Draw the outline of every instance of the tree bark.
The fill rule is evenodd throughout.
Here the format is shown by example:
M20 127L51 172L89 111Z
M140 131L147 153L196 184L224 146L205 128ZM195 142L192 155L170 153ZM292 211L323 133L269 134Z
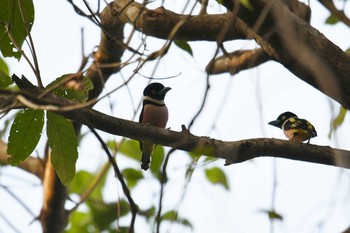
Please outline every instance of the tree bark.
M162 8L151 10L142 5L135 2L130 3L126 0L119 0L111 3L110 7L116 14L111 15L117 20L134 25L135 29L141 31L147 35L165 39L169 39L169 34L178 23L182 22L182 26L177 31L172 33L171 39L191 41L198 40L216 41L221 38L225 41L237 39L255 39L270 57L284 66L299 78L316 88L348 109L350 108L350 80L348 76L350 72L350 57L337 46L326 38L323 34L289 10L286 5L279 1L264 0L252 1L254 11L249 11L243 5L238 6L237 18L230 13L219 15L200 15L196 16L180 15ZM223 3L230 10L234 8L233 1L228 0ZM226 32L222 30L228 25L232 25ZM263 11L267 12L265 17L260 18Z
M108 133L142 141L147 141L181 150L195 153L199 155L204 155L224 159L226 160L226 165L242 162L258 157L270 156L335 166L350 169L350 151L338 149L334 149L328 146L322 146L293 142L283 140L262 138L237 141L233 142L226 142L205 137L201 137L193 135L183 127L182 133L142 124L110 116L89 108L74 108L74 103L48 92L38 100L37 96L45 90L37 87L33 86L27 90L35 91L36 95L26 93L26 102L21 102L32 108L39 109L48 109L62 115L67 118L79 123ZM21 86L20 82L27 81L23 78L16 80L17 85ZM66 106L70 106L70 111L65 111Z

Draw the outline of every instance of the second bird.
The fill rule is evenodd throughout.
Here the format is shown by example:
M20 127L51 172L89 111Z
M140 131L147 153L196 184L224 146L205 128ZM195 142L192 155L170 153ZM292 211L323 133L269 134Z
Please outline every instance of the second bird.
M285 112L278 116L277 120L276 120L269 122L269 124L277 127L282 129L282 130L285 135L290 141L294 141L301 142L308 140L307 143L309 143L311 138L316 137L317 133L313 125L308 121L307 120L298 118L294 113L290 112Z
M143 96L143 107L139 118L139 122L146 125L150 125L162 128L165 128L168 120L168 110L164 102L165 94L172 88L168 87L164 87L161 83L151 83L144 89ZM151 160L151 156L154 150L155 144L145 141L140 141L140 146L142 153L141 164L141 168L146 171L149 168Z

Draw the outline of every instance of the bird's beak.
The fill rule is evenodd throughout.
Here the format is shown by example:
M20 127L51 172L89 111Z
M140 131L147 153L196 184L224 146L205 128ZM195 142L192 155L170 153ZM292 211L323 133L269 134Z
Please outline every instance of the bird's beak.
M279 120L275 120L268 123L268 124L272 125L276 127L279 127L280 129L281 121Z
M163 95L164 93L164 95L170 90L172 89L169 87L164 87L159 93L159 95Z

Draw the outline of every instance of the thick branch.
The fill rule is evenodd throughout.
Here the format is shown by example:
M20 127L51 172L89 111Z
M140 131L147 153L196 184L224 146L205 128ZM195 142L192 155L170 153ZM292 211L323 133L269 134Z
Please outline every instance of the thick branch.
M296 15L292 13L286 5L279 1L263 0L258 1L252 1L254 11L246 10L240 4L238 15L231 27L224 37L224 41L235 39L255 38L261 45L261 38L265 38L276 53L272 53L270 47L268 51L266 46L262 45L263 49L278 62L282 64L298 77L321 91L341 104L348 109L350 108L350 82L348 75L350 72L350 56L345 53L309 24ZM119 12L112 17L117 17L124 22L134 24L135 28L149 35L161 38L167 38L176 24L183 20L187 20L172 38L176 40L201 40L216 41L222 32L221 30L225 25L230 24L233 17L229 14L215 15L207 15L189 16L179 15L161 8L154 10L149 10L142 5L135 2L126 7L128 0L119 0L113 2L110 6L115 12ZM232 9L233 3L236 1L228 0L223 2L227 5L228 9ZM256 36L248 28L254 28L259 25ZM268 10L266 17L260 18L263 10ZM242 22L244 21L248 27Z
M174 27L182 21L184 21L182 25L173 37L176 40L183 40L190 41L201 40L216 41L223 28L227 25L231 25L231 18L230 14L221 14L209 15L205 14L196 16L188 15L180 15L161 7L154 10L148 9L144 6L136 2L129 3L131 2L128 0L119 0L111 3L110 6L113 12L115 12L114 17L122 22L132 24L138 30L148 35L164 39L168 39ZM246 38L246 35L241 33L241 30L234 27L230 28L224 38L225 41L229 40Z
M232 74L236 74L243 70L249 69L257 66L271 60L271 58L265 53L263 49L259 48L260 49L248 50L238 50L234 52L221 56L217 58L208 64L206 68L206 72L210 74L217 74L230 72L228 73Z
M115 12L111 12L111 8L107 6L100 15L102 27L100 43L97 50L93 55L94 61L92 65L87 69L86 76L90 78L93 82L94 88L89 94L89 99L97 98L100 94L103 88L105 83L113 73L119 72L121 65L120 67L121 58L127 46L123 43L124 37L124 23L118 20L118 18L114 16Z
M74 121L108 133L143 141L149 141L153 143L171 147L178 149L203 155L225 159L228 164L242 162L256 157L269 156L277 157L310 162L347 168L350 169L350 151L338 149L334 149L328 146L320 146L273 139L254 139L231 142L226 142L205 137L200 137L193 135L184 128L181 132L176 132L142 124L110 116L89 108L80 109L76 109L72 111L64 111L60 110L60 106L72 105L72 102L57 96L52 93L49 93L37 100L37 95L25 95L35 104L41 104L41 106L37 105L36 108L45 108L45 102L50 104L50 109ZM45 90L33 86L29 89L37 94ZM23 77L22 79L16 78L15 80L18 86L23 81L27 80ZM53 103L57 105L57 110L52 108Z
M205 137L201 137L193 135L186 130L179 132L161 129L156 127L148 126L138 123L109 116L94 110L88 109L82 109L74 112L61 112L61 114L71 119L92 127L109 133L126 137L137 140L147 140L153 143L171 147L185 151L192 152L203 155L225 159L227 164L243 162L256 157L270 156L310 162L341 167L350 169L350 151L335 149L328 146L321 146L298 143L274 139L254 139L231 142L226 142Z
M350 80L348 76L350 69L350 57L337 46L330 41L322 34L296 15L292 13L288 7L279 0L261 0L257 1L252 1L254 11L244 10L245 14L238 14L252 29L256 24L260 25L257 33L261 36L271 34L264 37L275 50L278 55L275 59L282 64L299 78L318 89L341 104L348 109L350 108ZM225 0L224 3L227 7L231 7L236 2L232 0ZM265 17L261 19L262 12L266 13ZM263 23L259 24L262 19ZM240 8L245 9L241 5Z

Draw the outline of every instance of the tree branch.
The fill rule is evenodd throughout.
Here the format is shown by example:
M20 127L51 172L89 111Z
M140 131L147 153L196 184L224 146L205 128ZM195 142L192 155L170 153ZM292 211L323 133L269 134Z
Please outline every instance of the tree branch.
M265 38L268 43L273 47L278 55L275 59L283 65L291 72L301 79L335 100L348 109L350 108L350 81L348 77L350 70L350 57L337 46L330 41L322 34L308 23L300 18L295 14L280 0L260 0L256 1L251 1L254 11L242 10L245 14L239 14L249 27L253 28L259 22L262 12L267 12L263 22L258 29L257 34ZM225 0L224 5L230 9L235 2L231 0ZM295 0L288 0L289 3ZM240 5L243 10L244 6Z
M244 162L253 158L269 156L316 163L346 168L350 169L350 151L332 148L328 146L319 146L292 142L284 140L259 138L261 139L253 139L231 142L226 142L206 137L195 136L185 129L180 132L162 129L106 115L100 112L90 109L81 109L74 112L62 112L60 113L68 118L97 129L113 134L126 137L137 140L147 140L153 143L175 148L181 150L218 158L225 159L227 165L234 163Z
M299 9L291 12L287 5L279 1L260 0L252 2L254 10L247 10L243 5L239 5L238 16L225 36L223 41L238 39L254 38L273 59L285 66L288 70L301 79L335 100L346 108L350 110L350 81L348 77L350 70L350 57L307 22L308 16L307 12L308 8L298 3L295 8ZM174 36L173 40L201 40L216 41L221 32L223 25L230 24L230 13L219 15L200 15L196 16L180 15L162 8L150 10L138 3L125 0L118 0L110 4L111 11L116 13L111 16L118 20L127 23L133 24L136 29L150 36L166 39L173 28L179 21L186 19L183 25ZM234 0L227 0L223 3L229 10L233 8ZM262 12L266 12L266 17L261 18ZM296 1L290 0L293 7ZM263 37L269 46L263 43Z
M60 106L75 104L70 101L57 96L52 93L49 93L37 100L38 93L42 92L45 90L34 86L27 89L33 91L37 95L27 95L29 101L33 101L32 105L41 104L34 106L38 109L46 109L44 104L46 101L49 105L56 104L58 108L55 112L62 115L67 118L79 123L108 133L142 141L149 141L153 143L181 150L203 155L224 159L226 160L226 165L243 162L253 158L269 156L322 164L346 168L350 169L350 151L332 148L328 146L322 146L299 143L282 140L265 138L244 140L232 142L226 142L206 137L202 137L193 135L183 126L183 130L179 132L163 129L110 116L89 108L83 108L67 111L59 111ZM14 79L18 86L21 86L20 82L29 82L24 77L21 79Z
M205 71L209 74L216 74L225 73L236 74L243 70L244 70L256 67L259 65L271 60L271 58L267 55L263 49L259 48L258 49L248 50L238 50L234 52L218 57L208 64Z

